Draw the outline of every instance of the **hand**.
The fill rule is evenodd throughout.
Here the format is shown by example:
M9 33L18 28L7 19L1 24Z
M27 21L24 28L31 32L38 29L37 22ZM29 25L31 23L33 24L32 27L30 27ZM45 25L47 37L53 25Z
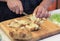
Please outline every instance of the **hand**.
M42 6L38 5L40 6L37 6L33 13L34 14L35 14L37 18L45 18L49 17L49 13L48 13L47 9Z
M7 0L7 4L9 9L17 14L22 14L23 10L23 8L22 4L20 0Z

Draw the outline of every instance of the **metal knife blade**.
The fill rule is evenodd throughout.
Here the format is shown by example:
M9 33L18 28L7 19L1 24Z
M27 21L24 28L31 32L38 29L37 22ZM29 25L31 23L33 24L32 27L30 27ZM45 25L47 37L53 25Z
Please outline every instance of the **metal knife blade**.
M26 17L28 14L24 12L23 13Z

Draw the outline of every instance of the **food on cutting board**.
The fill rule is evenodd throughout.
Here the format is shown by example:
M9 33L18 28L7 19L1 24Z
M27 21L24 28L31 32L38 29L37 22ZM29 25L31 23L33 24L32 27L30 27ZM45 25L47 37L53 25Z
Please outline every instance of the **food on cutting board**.
M40 19L35 17L35 16L30 15L28 16L29 17L25 16L21 18L16 18L11 20L5 21L0 23L1 28L7 35L12 41L36 41L43 38L57 33L60 32L60 27L48 20L44 18Z
M23 27L21 29L17 28L19 29L11 29L11 31L9 33L11 37L15 40L28 40L32 38L31 32L30 32Z
M26 18L28 19L26 20L16 20L16 19L10 23L9 23L8 27L9 26L12 28L23 28L23 27L31 31L35 31L39 29L40 29L40 23L43 23L44 21L44 19L35 18L35 17L30 16Z
M50 17L50 20L54 22L56 24L60 25L60 13L54 13L56 14L52 14Z
M12 38L13 36L13 39L18 40L23 40L32 39L32 35L31 32L40 30L41 29L40 24L44 22L46 20L44 18L42 19L37 18L32 15L28 17L25 18L27 19L23 19L19 20L15 19L8 24L7 26L11 27L10 28L10 29L9 33Z

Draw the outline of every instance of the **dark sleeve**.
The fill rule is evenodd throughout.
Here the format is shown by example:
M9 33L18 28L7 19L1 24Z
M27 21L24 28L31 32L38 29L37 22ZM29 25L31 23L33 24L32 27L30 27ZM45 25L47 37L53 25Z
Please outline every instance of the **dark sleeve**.
M24 11L29 14L33 13L34 9L43 1L41 0L21 0L24 8Z
M11 11L10 10L5 2L0 2L0 22L3 21L14 18L19 17L24 15L19 15L18 13L18 15L15 13L14 13Z

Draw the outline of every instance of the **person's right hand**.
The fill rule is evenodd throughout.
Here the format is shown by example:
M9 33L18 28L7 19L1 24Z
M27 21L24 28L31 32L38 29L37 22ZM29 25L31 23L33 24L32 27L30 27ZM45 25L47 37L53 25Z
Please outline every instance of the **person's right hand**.
M9 9L17 14L22 14L23 10L23 8L22 4L20 0L7 0L7 4Z

